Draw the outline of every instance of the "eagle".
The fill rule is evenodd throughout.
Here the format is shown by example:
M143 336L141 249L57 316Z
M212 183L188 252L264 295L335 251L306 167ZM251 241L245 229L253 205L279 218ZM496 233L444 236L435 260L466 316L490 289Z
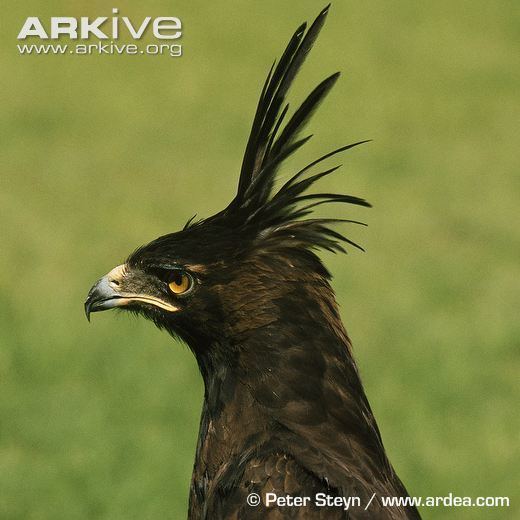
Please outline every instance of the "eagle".
M204 382L204 397L189 502L188 519L378 519L416 519L420 517L385 453L379 429L366 396L331 286L331 276L317 254L319 250L344 252L346 247L362 248L335 228L336 223L362 223L349 219L320 218L312 214L315 207L332 202L369 207L367 200L348 194L307 191L339 167L323 168L324 161L367 141L345 145L318 158L275 187L278 172L284 161L310 140L300 132L339 78L339 72L324 79L291 114L286 100L289 89L323 26L330 7L325 7L310 26L302 24L291 37L280 59L272 65L262 89L243 158L236 195L225 209L208 218L190 221L179 231L161 236L131 253L127 260L107 273L91 288L85 303L85 315L113 308L125 309L151 320L156 326L185 342L194 354ZM400 503L385 507L383 497L399 497Z

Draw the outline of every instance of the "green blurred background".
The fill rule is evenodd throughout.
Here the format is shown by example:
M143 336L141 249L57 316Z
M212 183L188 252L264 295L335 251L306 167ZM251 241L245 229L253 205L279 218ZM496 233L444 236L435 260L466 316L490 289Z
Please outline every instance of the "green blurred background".
M323 3L314 1L213 2L177 1L10 2L1 20L2 96L0 126L0 519L176 519L185 517L203 387L191 352L145 321L114 313L97 314L89 326L83 313L83 301L92 283L144 242L180 227L190 215L207 216L222 208L233 196L242 154L261 84L269 67L299 23L316 15ZM310 126L315 138L282 172L282 178L316 156L351 141L370 137L375 141L343 156L344 168L322 186L367 197L375 205L372 210L331 207L327 214L365 219L370 227L349 232L368 249L366 254L322 255L332 270L345 324L354 342L358 363L391 459L412 495L511 496L510 509L423 509L424 519L518 518L520 278L519 174L519 19L517 1L467 1L335 2L326 26L292 93L293 104L327 74L342 69L343 77ZM15 38L26 16L110 16L112 5L136 22L145 16L178 15L184 23L184 56L19 56Z

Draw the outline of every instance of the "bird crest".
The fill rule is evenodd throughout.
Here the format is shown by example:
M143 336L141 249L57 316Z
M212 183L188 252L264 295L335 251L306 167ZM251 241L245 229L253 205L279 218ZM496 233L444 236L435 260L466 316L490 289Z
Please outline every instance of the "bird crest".
M216 224L230 228L249 236L284 240L287 245L299 246L345 252L342 243L347 243L362 250L362 247L330 227L334 224L344 222L365 225L359 221L343 219L323 218L307 218L317 206L330 203L345 203L368 207L369 203L364 199L347 194L331 193L307 193L316 182L337 170L340 165L320 171L315 170L327 159L366 142L360 141L340 147L316 159L294 174L277 191L274 187L277 173L285 160L310 140L311 135L301 137L301 132L319 105L331 90L339 77L339 71L320 82L289 118L289 105L286 100L290 88L324 24L329 9L327 5L308 29L305 23L296 30L280 59L272 65L262 89L242 163L236 196L226 209L209 218L195 222L192 217L185 226L186 230L206 224Z

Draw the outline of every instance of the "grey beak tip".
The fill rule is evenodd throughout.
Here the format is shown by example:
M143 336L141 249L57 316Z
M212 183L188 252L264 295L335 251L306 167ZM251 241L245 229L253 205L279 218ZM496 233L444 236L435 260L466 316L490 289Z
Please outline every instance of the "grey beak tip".
M93 285L89 292L86 300L84 306L86 318L90 322L91 313L106 310L114 307L114 301L120 296L110 285L110 284L106 275Z
M88 322L90 323L90 304L87 300L87 302L85 302L84 307L85 314Z

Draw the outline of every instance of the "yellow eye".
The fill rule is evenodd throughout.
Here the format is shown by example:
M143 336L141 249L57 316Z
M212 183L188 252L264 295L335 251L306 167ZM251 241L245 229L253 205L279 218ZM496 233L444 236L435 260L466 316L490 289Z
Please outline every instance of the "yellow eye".
M172 293L177 294L182 294L186 292L190 289L192 284L191 277L187 274L180 272L176 272L173 276L171 280L168 285Z

